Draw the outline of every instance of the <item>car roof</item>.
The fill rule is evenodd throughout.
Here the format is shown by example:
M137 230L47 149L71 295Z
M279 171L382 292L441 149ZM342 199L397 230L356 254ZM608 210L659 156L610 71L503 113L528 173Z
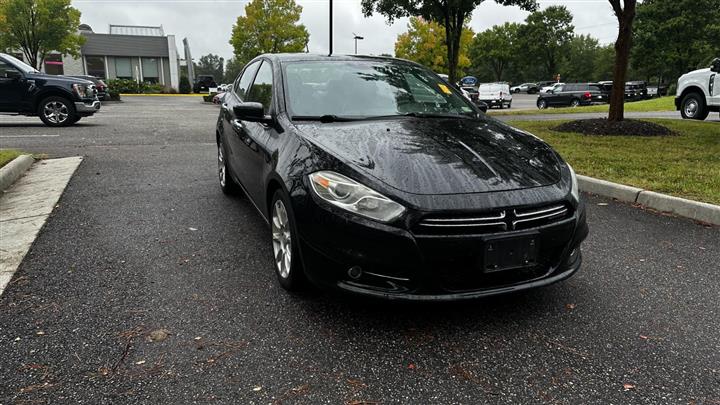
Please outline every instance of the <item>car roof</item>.
M300 53L275 53L271 54L264 54L257 57L260 58L264 57L273 61L277 61L281 63L285 62L308 61L378 61L407 63L420 66L417 63L404 59L380 56L362 55L330 55L322 54Z

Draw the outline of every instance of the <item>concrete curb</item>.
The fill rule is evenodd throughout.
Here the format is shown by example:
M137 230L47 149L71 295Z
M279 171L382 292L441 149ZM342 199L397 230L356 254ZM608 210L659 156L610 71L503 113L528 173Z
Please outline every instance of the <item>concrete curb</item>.
M698 221L715 225L720 225L720 206L671 196L634 187L619 184L584 176L578 175L578 183L580 190L625 202L641 205L658 211L667 212Z
M35 160L31 155L21 155L10 162L1 168L0 169L0 191L4 191L7 189L21 176L31 167Z

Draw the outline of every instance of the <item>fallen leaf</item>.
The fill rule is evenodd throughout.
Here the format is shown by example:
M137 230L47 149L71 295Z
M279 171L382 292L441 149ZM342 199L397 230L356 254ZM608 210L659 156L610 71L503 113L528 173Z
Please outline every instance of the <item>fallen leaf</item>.
M571 310L575 309L576 305L577 304L571 303L565 305L566 309Z
M627 383L623 384L624 391L628 391L630 390L635 389L635 385Z
M411 362L408 366L408 369L412 369L411 370L416 368L417 367L413 364Z
M258 392L262 390L262 387L260 386L255 386L252 390L256 392Z
M36 332L36 335L45 335L45 332L43 331L40 331Z
M188 229L191 231L196 231L199 229L191 227Z
M644 335L639 335L640 338L645 340L649 339L649 337Z
M198 341L196 340L200 340L203 338L200 336L198 336L193 339L195 340Z
M170 334L169 330L163 329L158 329L149 333L149 334L146 339L149 342L160 342L165 340Z
M145 364L146 361L145 360L142 360L138 361L134 364L139 365Z

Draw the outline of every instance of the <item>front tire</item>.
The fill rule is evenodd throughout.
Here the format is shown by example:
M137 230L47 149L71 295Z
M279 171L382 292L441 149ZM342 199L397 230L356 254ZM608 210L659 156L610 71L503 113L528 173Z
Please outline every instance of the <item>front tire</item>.
M52 127L63 127L71 125L77 122L77 117L74 104L64 97L53 96L45 98L41 101L38 107L38 115L45 125Z
M580 101L577 99L573 99L571 102L570 107L575 108L576 108L580 105Z
M541 99L537 101L537 105L538 109L539 109L543 110L548 108L547 100Z
M709 110L706 105L704 96L696 92L693 92L686 95L683 99L681 105L681 116L685 119L705 120L709 114Z
M303 289L306 284L306 278L301 263L299 252L299 239L297 238L296 225L292 208L288 198L281 190L277 190L274 194L270 204L271 232L271 239L273 251L273 259L276 275L280 284L285 290L292 291L297 291Z

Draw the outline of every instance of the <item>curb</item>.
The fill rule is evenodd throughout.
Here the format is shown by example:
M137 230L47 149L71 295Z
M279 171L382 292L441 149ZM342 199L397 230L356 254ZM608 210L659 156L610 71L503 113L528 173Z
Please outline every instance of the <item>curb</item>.
M578 174L578 186L583 191L615 199L621 201L641 205L658 211L670 213L698 221L715 225L720 225L720 206L695 201L663 194L634 187L619 184L584 176Z
M193 94L179 94L181 93L175 94L142 94L124 93L120 93L120 97L200 97L208 95L203 93Z
M21 176L31 167L35 160L31 155L21 155L10 162L1 168L0 169L0 191L4 191L7 189Z

